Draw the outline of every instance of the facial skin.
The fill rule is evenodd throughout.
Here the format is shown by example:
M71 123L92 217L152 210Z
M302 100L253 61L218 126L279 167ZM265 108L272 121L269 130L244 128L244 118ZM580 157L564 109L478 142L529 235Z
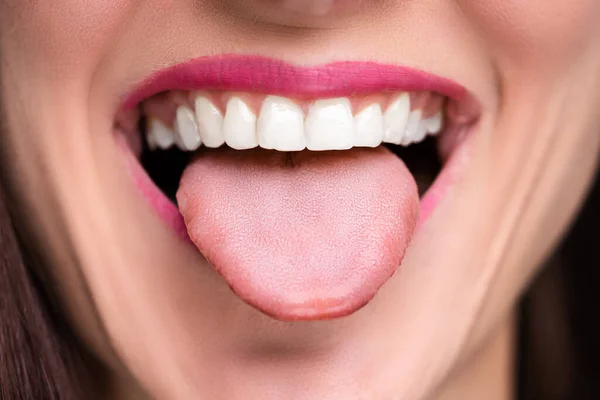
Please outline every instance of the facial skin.
M340 2L337 13L286 12L278 1L206 0L127 0L93 1L55 0L5 0L0 3L0 77L6 129L1 144L26 225L46 256L61 301L78 334L107 367L117 387L132 378L152 397L160 399L193 399L197 398L420 399L431 395L469 358L509 315L520 293L570 222L590 183L598 160L600 141L600 7L599 1L519 0L378 1ZM192 246L176 237L143 201L126 172L111 128L123 94L154 70L200 56L249 52L309 66L339 60L370 60L414 67L454 80L467 88L483 106L465 173L414 238L400 269L368 306L347 318L321 322L285 323L268 318L239 300Z

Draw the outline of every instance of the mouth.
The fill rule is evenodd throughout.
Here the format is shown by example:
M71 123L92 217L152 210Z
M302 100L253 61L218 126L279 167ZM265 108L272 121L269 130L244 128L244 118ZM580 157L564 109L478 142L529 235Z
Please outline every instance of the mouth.
M143 81L126 98L115 119L115 131L135 183L147 201L168 226L195 247L241 299L271 317L282 320L321 320L349 315L366 305L399 267L414 234L432 212L464 168L469 139L479 117L479 104L464 87L447 79L403 67L373 63L344 62L315 67L301 67L266 58L251 56L223 56L202 58L163 70Z

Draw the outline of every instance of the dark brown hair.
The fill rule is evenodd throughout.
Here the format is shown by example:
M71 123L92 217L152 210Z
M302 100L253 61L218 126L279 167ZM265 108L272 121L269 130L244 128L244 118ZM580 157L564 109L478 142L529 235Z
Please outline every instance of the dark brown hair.
M600 298L600 266L598 237L600 193L600 179L598 179L583 211L564 242L522 300L517 372L517 397L525 400L600 399L600 392L597 380L600 376L600 324L596 324L595 302ZM43 266L36 264L35 249L25 245L23 232L15 227L17 209L9 207L15 203L10 200L6 179L1 179L6 171L0 157L0 400L90 400L96 397L99 377L87 369L91 358L79 342L53 299L51 285L39 272L44 270Z
M562 243L522 299L520 314L520 338L517 371L519 399L529 400L600 399L600 327L597 308L600 296L600 175L598 175L584 206Z
M33 272L38 268L31 268L33 264L33 257L23 250L23 244L17 235L7 204L5 188L0 183L0 400L74 400L91 399L91 376L86 373L84 359L87 353L78 342L59 311L50 300L49 283L41 279L40 275Z

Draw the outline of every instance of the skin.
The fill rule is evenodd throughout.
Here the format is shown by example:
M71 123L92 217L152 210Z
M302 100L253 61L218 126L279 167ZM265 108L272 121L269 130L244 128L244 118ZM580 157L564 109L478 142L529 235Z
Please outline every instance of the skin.
M106 397L175 399L220 398L386 399L463 398L474 390L474 382L494 382L504 390L499 398L508 398L507 356L510 352L510 315L520 294L573 218L593 177L600 149L600 2L547 0L341 1L335 14L287 13L278 1L246 0L131 0L85 1L4 0L0 2L0 88L5 115L2 150L26 226L47 259L58 296L73 326L107 371L115 390ZM268 318L238 300L193 248L173 235L145 204L127 175L111 129L121 92L156 69L202 55L235 52L256 53L302 64L319 64L337 60L373 60L411 66L453 79L471 90L483 108L466 172L415 237L401 268L367 307L345 319L314 323L281 323ZM478 373L477 365L485 365L487 373Z

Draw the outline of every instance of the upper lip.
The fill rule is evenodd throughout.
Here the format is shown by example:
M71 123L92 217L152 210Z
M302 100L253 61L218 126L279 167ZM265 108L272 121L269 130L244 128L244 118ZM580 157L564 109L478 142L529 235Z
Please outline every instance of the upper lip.
M426 91L434 92L450 98L457 107L457 114L473 119L477 116L479 108L473 96L461 85L451 80L409 67L371 62L346 61L314 66L298 66L280 60L254 55L222 55L218 56L198 58L158 71L135 86L132 92L126 94L122 109L130 109L149 97L162 92L173 90L189 91L196 90L216 90L264 93L296 98L317 98L340 97L386 92L403 91L407 92Z

